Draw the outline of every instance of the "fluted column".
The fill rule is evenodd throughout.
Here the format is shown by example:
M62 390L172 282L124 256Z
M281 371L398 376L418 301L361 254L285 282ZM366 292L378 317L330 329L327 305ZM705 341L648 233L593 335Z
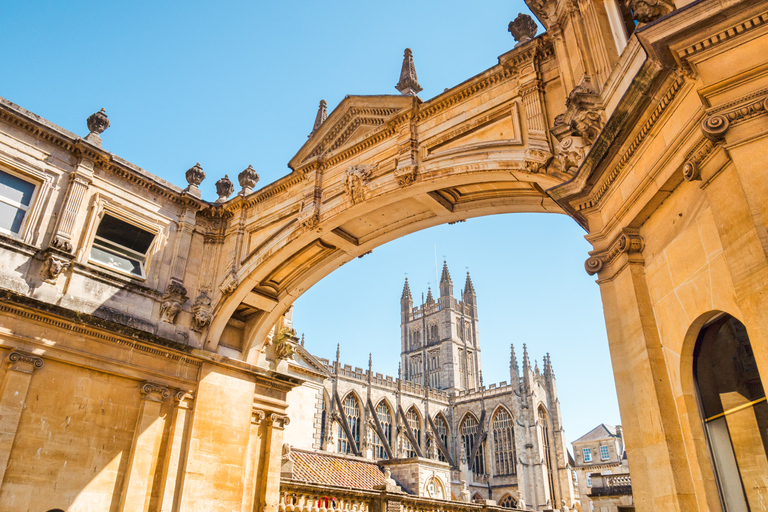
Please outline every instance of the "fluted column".
M10 365L4 377L0 394L0 487L3 481L18 428L22 412L26 404L26 399L33 372L43 367L43 359L34 355L14 350L6 357L6 364Z
M142 399L130 454L129 461L119 507L119 512L139 512L148 510L150 503L150 496L162 439L164 423L161 418L161 412L162 402L171 396L169 390L165 387L145 381L140 388Z

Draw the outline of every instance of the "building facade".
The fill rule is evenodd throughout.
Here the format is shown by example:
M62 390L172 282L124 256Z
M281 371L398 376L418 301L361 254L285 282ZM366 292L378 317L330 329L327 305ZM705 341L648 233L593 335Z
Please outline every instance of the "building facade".
M596 427L573 442L574 467L577 477L581 511L600 512L627 512L634 511L630 472L622 435L622 427L601 424Z
M401 295L401 370L397 379L373 372L371 360L367 370L340 364L339 349L334 362L314 357L300 346L288 373L308 380L288 394L288 413L292 420L283 437L292 448L309 449L370 460L389 468L394 476L412 495L429 496L429 479L438 478L447 499L459 500L465 482L471 499L476 502L494 501L502 507L541 510L574 506L576 500L554 372L549 357L545 355L542 370L531 362L524 344L522 367L511 348L509 381L484 386L482 382L477 297L471 277L467 274L460 301L453 296L453 285L448 266L444 262L437 301L429 289L424 303L415 307L407 278ZM311 411L315 414L293 414L293 411Z

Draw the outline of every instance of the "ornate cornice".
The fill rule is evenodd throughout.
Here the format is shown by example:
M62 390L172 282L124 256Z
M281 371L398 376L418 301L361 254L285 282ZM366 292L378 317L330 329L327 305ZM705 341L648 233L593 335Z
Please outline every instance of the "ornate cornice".
M704 51L711 49L736 37L739 37L748 32L750 32L768 23L768 11L752 17L735 25L733 25L683 48L676 52L681 61L686 61L698 54Z
M640 253L644 248L644 242L637 229L624 228L619 235L606 250L589 252L590 256L585 263L585 270L589 275L593 275L601 271L604 267L609 266L617 259L620 254L627 254Z

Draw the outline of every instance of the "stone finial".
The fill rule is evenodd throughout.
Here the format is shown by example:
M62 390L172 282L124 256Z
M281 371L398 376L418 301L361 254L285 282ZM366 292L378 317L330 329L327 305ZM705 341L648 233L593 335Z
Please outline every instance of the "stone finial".
M523 346L523 369L526 370L530 370L530 362L527 349L527 345L525 343Z
M218 197L216 201L217 203L221 203L226 201L229 196L234 192L234 186L227 174L226 176L217 181L215 185Z
M184 191L200 198L199 186L205 178L206 176L199 162L186 171L185 176L188 183L188 187Z
M110 125L110 122L104 108L102 108L98 111L87 118L87 126L90 132L99 135L105 131Z
M327 104L324 99L320 101L317 114L314 123L312 131L309 136L310 137L319 129L322 124L327 118Z
M531 16L521 13L519 13L516 19L508 24L508 30L517 42L516 47L529 41L535 37L537 29L537 25Z
M240 193L242 195L246 195L250 194L255 186L259 180L259 176L250 164L246 169L239 173L238 178L239 184L241 185L242 189Z
M428 291L426 300L426 304L434 304L435 301L431 290L431 287L428 287Z
M401 301L412 301L412 296L407 277L406 276L402 294L401 295Z
M471 278L469 272L467 272L467 275L464 288L464 295L476 294Z
M404 57L399 81L395 88L403 95L409 95L414 96L423 90L418 83L412 52L410 48L405 48Z
M510 360L510 368L517 372L519 368L514 348L514 344L511 344L510 347L511 348L510 353L511 351Z

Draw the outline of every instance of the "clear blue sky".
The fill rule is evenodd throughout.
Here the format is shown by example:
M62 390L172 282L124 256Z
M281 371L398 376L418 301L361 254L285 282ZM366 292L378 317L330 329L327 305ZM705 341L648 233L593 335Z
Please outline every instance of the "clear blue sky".
M103 134L104 148L183 188L185 171L199 160L208 176L201 188L206 199L215 199L213 183L226 173L232 178L250 164L260 173L262 186L288 173L287 163L307 138L321 98L333 109L348 94L395 94L404 48L412 48L424 101L497 63L497 57L515 45L506 24L527 9L522 1L492 0L475 3L463 1L388 3L351 1L337 2L146 2L5 2L0 8L0 95L73 132L86 136L86 117L104 106L113 125ZM364 368L372 351L375 371L395 375L399 356L399 299L406 272L416 298L434 281L434 251L447 258L458 294L468 266L478 294L483 371L486 384L508 379L509 343L514 342L522 361L522 342L528 344L532 359L551 352L568 439L573 440L600 423L620 423L598 287L582 268L590 248L577 224L565 216L516 214L476 219L419 232L376 249L372 254L346 265L308 291L296 302L295 326L306 335L308 348L319 356L332 358L340 342L343 362Z

